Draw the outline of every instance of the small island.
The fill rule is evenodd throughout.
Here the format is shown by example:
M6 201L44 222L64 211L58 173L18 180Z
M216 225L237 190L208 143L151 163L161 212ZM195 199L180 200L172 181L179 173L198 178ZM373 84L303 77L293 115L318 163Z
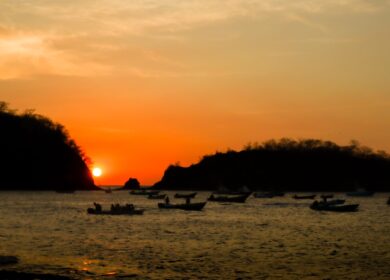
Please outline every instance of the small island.
M141 188L140 184L138 180L138 179L130 177L125 183L123 187L123 188L119 189L122 190L137 190Z
M264 191L335 192L346 192L361 189L376 192L390 192L390 155L383 151L375 151L354 141L349 145L341 146L329 141L314 139L294 140L285 138L280 140L272 140L259 144L250 144L240 151L217 152L213 155L204 156L199 162L188 167L182 167L178 165L172 165L167 168L161 180L154 185L154 189L189 190L200 190L215 191L221 189L233 191L239 190L244 186L252 191L260 190Z
M91 173L87 165L88 159L78 145L70 138L69 134L63 125L54 122L48 118L30 111L19 114L15 111L10 109L5 102L0 102L0 190L26 190L30 191L45 190L49 190L65 192L77 190L98 190L94 183Z

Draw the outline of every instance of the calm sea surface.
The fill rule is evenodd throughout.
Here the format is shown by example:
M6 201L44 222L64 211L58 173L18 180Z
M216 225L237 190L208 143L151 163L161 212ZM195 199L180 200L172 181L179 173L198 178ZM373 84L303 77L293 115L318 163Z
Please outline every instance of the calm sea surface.
M0 192L0 255L14 255L20 258L20 264L0 268L10 270L29 272L50 273L68 276L78 279L184 279L239 279L390 279L390 206L385 204L389 194L378 194L370 198L346 198L349 203L360 203L360 211L355 213L320 213L308 209L309 201L294 201L289 193L286 197L269 199L256 199L252 197L244 204L223 204L209 202L202 212L188 212L177 210L158 210L156 201L140 196L133 196L126 192L115 192L108 194L101 192L77 192L73 194L62 194L51 192L26 193L18 192ZM99 202L107 209L111 203L131 203L146 210L143 216L92 216L85 213L94 201ZM205 200L209 193L200 193L195 201ZM172 199L174 193L169 192L172 204L182 200Z

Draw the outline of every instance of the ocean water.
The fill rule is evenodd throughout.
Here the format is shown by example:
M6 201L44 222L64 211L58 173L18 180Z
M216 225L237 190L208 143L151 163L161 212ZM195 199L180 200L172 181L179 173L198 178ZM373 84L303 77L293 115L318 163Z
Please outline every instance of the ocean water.
M126 192L115 192L108 194L101 192L77 192L73 194L62 194L51 192L0 192L0 255L13 255L21 258L18 264L0 268L15 271L58 274L77 279L372 279L390 279L390 207L385 203L390 194L377 194L373 197L353 198L347 197L347 202L360 204L360 211L353 213L322 213L310 210L308 201L293 200L290 193L284 197L265 199L249 198L246 204L224 204L209 202L202 212L189 212L178 210L158 210L156 201L140 196L133 196ZM105 209L112 203L131 203L146 210L143 216L95 216L86 214L86 210L95 201L101 203ZM199 193L195 201L205 200L210 193ZM181 200L173 199L174 193L169 192L172 204Z

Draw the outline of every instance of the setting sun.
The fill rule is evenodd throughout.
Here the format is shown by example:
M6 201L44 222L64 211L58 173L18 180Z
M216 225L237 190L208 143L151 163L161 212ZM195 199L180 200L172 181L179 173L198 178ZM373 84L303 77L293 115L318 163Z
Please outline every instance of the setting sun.
M93 167L92 173L94 177L100 177L102 175L102 171L101 168L95 167L94 169Z

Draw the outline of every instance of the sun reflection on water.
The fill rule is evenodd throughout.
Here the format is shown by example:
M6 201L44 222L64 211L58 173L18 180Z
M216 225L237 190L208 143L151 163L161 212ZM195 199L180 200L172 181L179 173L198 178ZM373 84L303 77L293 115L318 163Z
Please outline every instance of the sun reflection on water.
M244 205L224 205L216 203L208 203L205 210L199 213L190 213L178 211L159 211L155 202L141 197L129 197L128 192L115 192L109 197L103 192L77 192L72 196L59 196L55 193L0 193L0 237L4 237L1 244L0 253L14 252L22 261L15 269L22 271L30 268L47 273L62 275L77 279L163 279L236 278L259 279L281 275L286 279L297 279L299 274L314 279L313 273L337 279L349 278L364 279L377 279L379 275L389 276L390 217L386 203L389 194L375 196L371 198L347 198L352 203L361 203L362 210L356 213L318 213L310 210L305 202L295 202L288 196L265 201L252 198ZM107 207L114 201L124 205L130 201L139 207L148 209L144 216L99 217L87 215L85 211L95 200ZM205 200L210 193L199 193L198 201Z

